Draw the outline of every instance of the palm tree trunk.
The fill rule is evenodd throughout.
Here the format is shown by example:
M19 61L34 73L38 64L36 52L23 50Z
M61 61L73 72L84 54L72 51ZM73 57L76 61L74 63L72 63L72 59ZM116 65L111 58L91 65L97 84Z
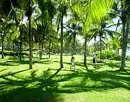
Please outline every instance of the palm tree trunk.
M102 32L100 32L100 60L102 57L102 44L101 44Z
M87 37L85 37L84 50L84 66L87 67L87 62L86 64L87 58L86 59L87 56Z
M61 36L60 37L61 41L61 45L60 58L60 68L63 68L63 14L62 12L61 19Z
M126 52L128 40L129 29L130 19L129 21L130 17L129 14L127 20L128 20L127 23L127 27L125 24L124 22L123 25L123 36L122 47L122 51L121 64L120 70L125 70L125 64ZM125 25L126 27L126 28L125 30Z
M31 26L31 7L29 7L29 13L28 17L29 23L29 69L32 69L32 39ZM31 0L29 0L29 6L31 4Z
M96 55L97 46L96 39L96 35L94 35L94 51Z
M19 52L20 50L19 55L19 59L21 62L22 58L22 42L20 37L20 46L19 50L20 48Z
M52 43L50 39L49 44L49 60L51 56L51 43ZM52 17L51 19L51 28L52 26Z
M51 41L49 41L49 59L51 55Z
M41 49L40 46L41 44L39 40L39 59L40 57L41 50L40 52Z
M4 36L2 34L2 59L4 59Z
M73 45L72 49L73 47L72 54L72 58L74 56L75 52L75 48L76 36L76 32L74 32L73 39Z
M42 42L41 45L42 43L41 48L41 60L43 56L43 40Z
M42 52L43 48L43 44L40 40L39 45L39 55L40 61L42 58Z

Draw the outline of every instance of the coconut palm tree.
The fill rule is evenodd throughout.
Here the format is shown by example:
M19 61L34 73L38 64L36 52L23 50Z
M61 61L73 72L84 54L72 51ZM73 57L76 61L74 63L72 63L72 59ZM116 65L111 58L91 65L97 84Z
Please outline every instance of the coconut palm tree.
M121 2L121 14L122 28L122 35L123 33L122 38L122 45L121 43L122 47L121 45L122 50L121 65L120 70L125 70L125 67L126 63L125 65L126 52L128 41L129 26L129 24L130 20L129 22L130 14L130 1L128 0L119 1Z
M83 1L83 3L79 1L77 5L74 6L74 9L77 13L81 19L81 20L83 27L83 33L84 33L83 35L89 34L88 33L90 29L91 26L92 28L92 25L99 25L102 19L102 18L106 16L108 11L109 11L112 6L114 0L101 0L103 1L97 0L95 0L91 1L91 0L87 2ZM85 60L86 62L85 58L86 60L86 55L85 55L84 62L85 63L86 63ZM83 53L85 54L86 54L87 53ZM87 51L86 49L85 51ZM86 36L85 37L86 39Z
M76 42L76 38L77 34L80 34L81 32L81 25L80 27L78 23L74 24L76 23L72 23L72 25L68 20L69 23L65 26L66 32L65 36L63 37L66 37L66 41L68 38L69 43L72 43L72 47L71 45L72 50L71 54L73 54L71 56L73 57L75 53L75 48L76 48L75 44Z
M66 0L58 0L57 3L57 30L58 32L60 27L60 68L63 68L63 19L67 12L67 5L65 1Z
M53 0L43 1L45 0L39 0L37 1L38 3L39 8L41 12L41 13L38 19L38 23L39 21L40 23L36 25L40 27L37 27L40 33L38 33L39 35L39 46L40 50L39 55L40 55L40 59L42 59L42 55L43 43L45 39L45 38L49 32L49 28L53 27L52 26L52 20L55 14L55 5Z

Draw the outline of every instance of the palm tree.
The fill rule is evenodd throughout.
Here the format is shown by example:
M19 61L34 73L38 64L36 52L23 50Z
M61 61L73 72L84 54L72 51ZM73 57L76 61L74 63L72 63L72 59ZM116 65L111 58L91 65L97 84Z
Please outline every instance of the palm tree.
M87 36L85 36L84 41L85 39L84 44L84 66L87 67L87 62L86 64L87 60Z
M29 59L29 68L32 69L32 41L31 26L31 19L32 9L30 5L31 4L31 0L26 1L28 2L19 1L15 0L17 1L9 0L7 1L3 0L0 2L1 4L0 5L2 5L2 11L1 9L2 13L2 15L5 11L5 14L10 14L11 15L12 14L16 22L16 26L18 26L19 23L17 19L16 9L14 8L19 8L23 10L26 10L28 11L26 13L27 17L28 15L29 25L29 48L30 46L29 50L30 48L29 52L29 56L30 54ZM6 5L3 6L4 3ZM28 8L29 6L28 10L27 10L27 6Z
M55 14L55 5L53 1L51 0L46 1L42 0L38 0L37 3L38 1L38 5L41 12L42 13L38 15L41 15L39 16L37 21L41 23L39 23L36 25L40 27L37 27L40 33L38 33L39 35L39 39L38 37L39 41L39 46L40 50L39 55L41 60L42 58L42 53L43 47L43 43L45 39L48 34L50 29L49 29L51 25L52 28L52 20Z
M32 5L30 4L32 4L31 0L29 0L29 4L28 9L26 13L27 18L28 16L29 26L28 34L29 36L29 69L32 69L32 40L33 42L32 38L31 25L31 21L32 9Z
M108 15L108 12L111 7L112 7L113 1L114 0L107 1L109 0L105 0L99 1L101 2L97 4L98 0L94 0L94 1L90 7L90 11L88 11L88 16L87 14L86 20L84 25L86 26L84 27L87 27L87 29L84 30L88 31L89 30L88 28L91 27L96 26L97 28L96 34L95 32L93 36L94 36L94 41L96 42L96 35L100 34L99 35L100 40L99 38L100 41L100 60L102 57L102 42L101 44L103 33L103 29L105 26L103 25L106 25L104 21L105 21ZM92 24L95 23L94 25L88 24L91 22ZM96 44L95 45L95 53L96 51ZM103 8L100 7L102 4ZM98 10L96 9L94 8L98 8ZM88 21L90 22L87 22Z
M76 42L76 38L77 34L80 34L81 30L81 25L80 27L78 23L74 23L70 24L72 22L67 21L69 22L66 27L65 27L67 31L65 35L66 38L68 38L70 44L72 41L72 48L71 46L72 50L72 53L71 51L72 57L73 57L75 53L75 48L76 48L75 44Z
M6 16L8 16L9 13L11 9L10 1L5 1L5 0L2 0L0 1L0 17L3 18L1 19L1 22L0 21L1 25L4 25L3 23L5 23L5 22L3 22L3 20L2 19L4 19L4 21L8 21L6 20ZM4 37L6 36L4 34L5 34L4 31L3 32L1 31L1 38L2 38L2 58L4 58ZM3 29L5 29L5 27L4 28L2 27ZM5 19L4 18L5 18ZM1 30L2 30L2 29Z
M96 53L97 48L96 50L97 44L96 38L99 37L100 53L100 59L102 59L102 51L103 49L102 48L104 43L104 39L108 38L109 35L110 38L114 38L113 37L115 33L119 33L118 32L110 30L109 29L107 26L107 23L104 22L104 20L102 20L102 23L94 28L93 28L89 31L93 32L93 35L90 37L94 38L94 46L95 44L94 52Z
M1 34L2 44L2 50L1 55L2 53L2 59L4 59L4 35L2 31L1 30Z
M61 40L61 47L60 60L60 68L63 68L63 20L64 14L66 11L66 7L62 5L60 5L61 12L60 10L61 16L61 21L60 25L61 29L60 42Z
M126 0L122 1L121 2L122 6L121 4L122 9L121 7L122 11L121 13L122 27L122 34L123 32L122 39L122 50L121 65L120 70L125 70L125 67L124 69L125 65L126 52L128 41L128 36L129 30L129 26L130 20L129 22L130 14L129 10L130 8L130 4L129 6L130 2L130 1Z
M63 68L63 18L66 14L67 10L67 7L64 2L66 2L64 0L62 1L58 0L60 1L56 3L58 3L58 9L57 7L58 11L57 14L58 12L57 17L57 25L58 23L57 31L59 31L59 26L60 28L60 68Z

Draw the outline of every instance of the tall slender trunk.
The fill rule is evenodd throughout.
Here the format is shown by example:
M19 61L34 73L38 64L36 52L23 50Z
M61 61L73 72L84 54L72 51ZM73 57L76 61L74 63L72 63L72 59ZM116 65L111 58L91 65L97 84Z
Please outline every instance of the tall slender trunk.
M49 60L51 56L51 45L52 41L50 39L49 44ZM51 29L52 27L52 17L51 19Z
M76 32L74 32L73 39L73 45L72 49L73 47L72 52L72 58L75 54L75 48L76 36Z
M23 32L23 28L24 27L20 28L20 36L19 49L19 61L23 60L22 59L22 36Z
M42 59L42 55L43 47L43 42L40 41L39 44L39 55L40 61Z
M100 59L102 59L102 45L101 41L102 35L102 30L100 33Z
M4 35L2 35L2 59L4 59Z
M20 44L19 57L20 62L22 59L22 36L24 32L23 31L23 26L20 27L19 25L20 31ZM22 20L24 17L22 12L22 14Z
M39 56L40 59L40 57L41 53L40 55L41 51L41 47L40 49L41 44L39 40L39 54L38 52Z
M96 34L94 37L94 51L96 55L97 46L96 39Z
M21 62L22 58L22 42L20 37L20 42L19 55L19 59Z
M87 58L86 59L87 56L87 37L85 37L84 48L84 66L87 67L87 62L86 64Z
M62 11L61 20L61 34L60 38L61 42L61 48L60 51L61 49L60 54L60 68L63 68L63 13Z
M51 55L51 41L49 41L49 59Z
M126 52L128 40L129 26L130 22L129 18L130 20L130 16L128 14L127 21L127 26L125 22L123 24L123 36L122 47L122 51L121 64L120 70L125 70L125 66ZM126 30L125 28L126 26Z
M41 47L41 60L43 56L43 42L42 40Z
M29 23L29 69L32 69L32 39L31 26L31 12L32 14L31 9L31 0L29 0L29 7L30 5L29 9L29 13L28 17Z

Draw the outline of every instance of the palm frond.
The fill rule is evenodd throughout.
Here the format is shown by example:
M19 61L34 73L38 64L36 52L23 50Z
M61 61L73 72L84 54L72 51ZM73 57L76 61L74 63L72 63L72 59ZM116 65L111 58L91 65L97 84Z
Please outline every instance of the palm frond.
M87 30L87 33L90 28L91 24L95 24L93 23L97 24L101 22L104 16L105 17L106 16L113 4L114 0L95 0L92 2L91 3L89 6L88 14L85 16L87 16L85 20L85 28L84 28L86 32Z

